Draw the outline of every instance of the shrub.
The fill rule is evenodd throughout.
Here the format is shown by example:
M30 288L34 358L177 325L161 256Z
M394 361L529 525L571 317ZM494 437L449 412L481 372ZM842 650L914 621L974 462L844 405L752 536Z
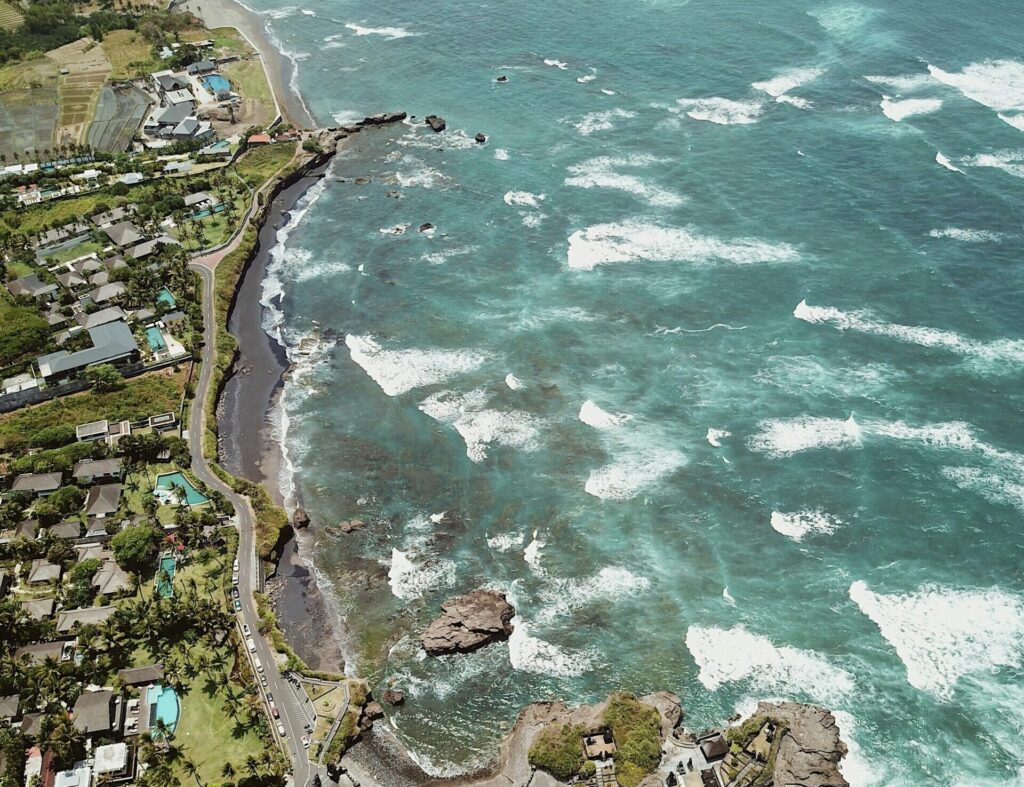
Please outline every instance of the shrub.
M611 728L616 742L617 751L615 756L617 771L620 765L633 764L640 772L641 777L654 771L660 761L661 755L661 740L660 715L656 709L639 701L634 695L623 692L613 694L602 717L603 723Z
M37 448L57 448L76 441L76 432L74 427L67 425L57 425L43 428L36 432L30 439L30 446Z
M580 772L586 762L581 739L584 731L581 726L555 723L548 725L537 734L528 751L528 759L531 764L547 772L561 781L566 781Z

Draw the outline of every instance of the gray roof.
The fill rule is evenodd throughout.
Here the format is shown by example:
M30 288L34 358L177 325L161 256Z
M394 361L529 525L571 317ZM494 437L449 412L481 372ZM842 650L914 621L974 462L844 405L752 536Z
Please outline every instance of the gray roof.
M81 694L75 704L73 711L73 723L78 730L85 733L93 733L106 732L112 730L114 717L113 707L114 693L110 690L105 689L93 692L86 691Z
M132 587L131 577L112 560L107 560L96 573L92 580L92 586L96 588L100 594L107 595L122 592Z
M175 136L182 136L191 137L198 131L200 124L199 119L192 117L187 117L175 126L171 133Z
M72 267L82 275L95 272L103 268L104 264L95 256L89 256L72 264Z
M112 242L119 247L131 245L141 240L145 237L144 233L130 221L125 220L103 229Z
M16 527L15 531L17 536L20 536L33 541L36 538L39 527L38 520L34 519L20 521Z
M212 201L213 199L210 194L204 191L188 194L184 198L184 203L187 208L207 201Z
M160 663L141 667L124 669L118 671L117 675L121 678L126 685L143 685L158 682L163 678L163 667Z
M192 107L186 103L182 103L167 108L154 117L156 121L160 126L176 126L180 123L192 113Z
M14 694L0 697L0 718L11 718L17 716L20 703L20 694Z
M64 539L77 539L81 533L81 522L74 520L69 520L54 525L48 528L48 531L51 536Z
M120 282L113 282L99 286L87 295L95 304L101 304L109 301L117 297L125 292L126 288L124 284Z
M88 459L77 462L74 466L72 472L72 477L76 479L109 475L119 475L122 469L123 461L121 458L108 458L104 459Z
M50 617L53 613L55 605L55 599L51 597L22 601L21 606L29 617L37 620Z
M205 73L214 70L215 65L210 59L204 59L188 66L186 70L190 74Z
M88 607L72 610L63 611L58 614L56 626L57 632L68 634L76 624L98 624L104 622L116 611L116 607L110 606L102 607Z
M89 489L85 508L87 516L91 517L108 515L116 512L119 506L121 489L121 484L106 484L98 486L94 486Z
M56 580L60 578L62 571L61 566L50 562L44 558L39 558L32 561L31 568L28 578L28 582L32 583Z
M111 224L120 221L134 212L137 206L134 204L130 204L124 207L118 207L103 213L99 213L92 216L91 220L94 224L99 225Z
M102 543L90 543L88 544L80 544L75 547L78 562L93 558L102 559L108 555Z
M72 270L65 273L57 274L56 279L60 285L67 289L71 289L82 285L86 283L86 280L79 272Z
M162 89L166 91L171 91L189 87L189 83L186 79L170 74L164 74L155 78Z
M184 312L180 310L176 310L176 311L165 314L161 319L166 323L172 323L184 320L186 316Z
M12 491L21 491L40 492L55 491L61 486L62 476L61 472L53 472L49 473L27 474L19 475L14 481L12 485Z
M100 270L89 277L89 283L94 286L97 287L107 284L110 279L110 272L107 270Z
M15 658L19 659L23 656L28 656L31 663L40 663L46 659L51 657L59 661L62 655L64 643L60 641L37 643L18 648L15 652Z
M124 322L117 321L93 327L88 330L94 346L90 348L73 353L63 350L42 356L37 360L42 377L49 377L83 368L88 366L121 359L138 352L138 348L130 329Z
M76 318L79 324L87 329L119 320L125 321L127 316L121 307L117 306L113 306L104 308L90 314L80 313Z
M10 293L15 296L26 294L33 297L37 297L51 293L57 290L57 285L47 283L41 280L37 274L33 273L7 283L7 288Z
M180 242L168 235L164 234L156 238L141 243L130 249L126 253L133 259L141 259L149 255L161 244L172 245L180 245Z

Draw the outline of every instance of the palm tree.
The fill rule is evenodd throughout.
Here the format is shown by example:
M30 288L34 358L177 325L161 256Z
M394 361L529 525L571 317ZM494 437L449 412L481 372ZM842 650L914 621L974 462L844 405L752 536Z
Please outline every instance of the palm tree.
M223 763L221 770L222 776L226 779L230 779L234 776L236 772L234 767L230 761Z
M245 767L253 777L257 776L259 772L259 764L256 758L252 755L247 755L245 763Z
M194 778L198 786L202 787L202 783L199 778L199 769L195 762L186 757L183 761L182 766L188 775Z

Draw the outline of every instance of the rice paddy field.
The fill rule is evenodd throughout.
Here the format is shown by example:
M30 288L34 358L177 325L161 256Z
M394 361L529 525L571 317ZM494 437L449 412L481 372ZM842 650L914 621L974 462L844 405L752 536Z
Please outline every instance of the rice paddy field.
M149 105L149 98L137 88L117 89L107 85L102 87L86 137L87 144L103 152L117 152L126 150L134 134L142 123Z
M0 0L0 28L12 30L21 25L23 17L19 10L11 4Z

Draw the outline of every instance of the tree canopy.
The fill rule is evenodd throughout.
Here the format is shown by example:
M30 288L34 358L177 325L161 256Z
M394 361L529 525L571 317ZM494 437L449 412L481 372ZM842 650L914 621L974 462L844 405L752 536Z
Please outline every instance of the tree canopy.
M153 568L161 534L154 526L148 523L143 523L124 528L112 538L111 544L115 559L119 566L126 570L141 574Z

